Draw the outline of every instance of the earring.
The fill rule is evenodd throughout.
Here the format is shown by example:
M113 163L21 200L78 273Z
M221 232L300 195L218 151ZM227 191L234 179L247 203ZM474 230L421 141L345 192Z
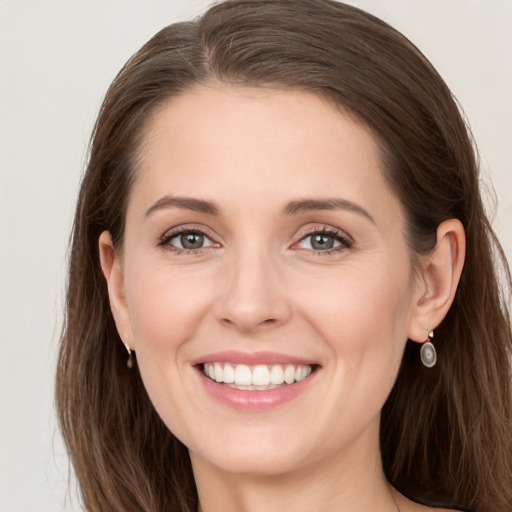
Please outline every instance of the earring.
M132 369L134 367L135 363L134 356L127 342L124 342L125 347L128 353L128 359L126 364L128 369Z
M427 340L422 344L420 351L420 355L421 361L424 366L428 368L432 368L436 364L437 360L437 356L435 348L431 341L434 337L434 333L432 329L428 334Z

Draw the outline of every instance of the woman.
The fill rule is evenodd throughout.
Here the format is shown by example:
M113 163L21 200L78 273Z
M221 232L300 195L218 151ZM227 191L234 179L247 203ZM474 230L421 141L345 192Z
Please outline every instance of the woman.
M66 320L57 375L57 399L61 424L87 511L347 510L422 511L433 509L505 512L512 508L512 464L510 366L511 333L505 295L497 283L499 270L509 284L508 268L483 209L478 186L478 169L470 137L449 90L432 66L412 44L385 23L353 7L328 0L236 0L219 3L194 22L171 25L152 38L123 68L108 91L93 134L89 164L80 191L72 242Z

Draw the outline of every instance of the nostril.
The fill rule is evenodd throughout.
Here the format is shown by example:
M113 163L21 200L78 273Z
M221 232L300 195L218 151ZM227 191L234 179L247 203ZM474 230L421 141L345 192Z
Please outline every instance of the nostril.
M222 318L221 323L227 328L234 328L238 330L246 333L250 333L255 332L262 328L268 327L272 327L278 323L278 319L272 318L266 319L262 321L251 321L247 319L238 319L238 321L232 320L228 318Z
M263 328L270 328L287 321L290 316L290 307L285 297L271 289L262 285L251 285L239 280L217 301L215 307L215 315L224 327L236 328L243 332L248 333Z

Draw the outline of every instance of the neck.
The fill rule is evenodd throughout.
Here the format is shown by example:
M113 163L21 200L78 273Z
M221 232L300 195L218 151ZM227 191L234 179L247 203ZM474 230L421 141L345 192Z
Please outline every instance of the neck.
M296 512L309 512L313 510L335 510L339 512L361 512L369 510L377 510L381 512L399 512L391 487L384 477L378 446L363 456L360 450L355 450L353 454L338 455L312 462L292 471L279 474L243 474L228 472L212 466L203 460L191 454L200 504L199 512L281 512L286 509Z

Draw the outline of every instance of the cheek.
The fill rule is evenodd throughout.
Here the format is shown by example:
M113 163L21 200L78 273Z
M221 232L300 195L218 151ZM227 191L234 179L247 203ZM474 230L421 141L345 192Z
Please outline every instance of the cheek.
M152 271L144 271L141 264L141 270L134 271L130 280L126 284L127 302L136 351L147 351L166 352L169 356L169 350L178 346L191 337L199 319L203 314L210 297L209 290L201 285L201 279L188 279L183 273L163 267L156 267L147 266Z
M186 433L189 410L189 404L194 402L189 395L190 390L182 384L186 381L188 342L193 339L211 300L210 290L200 286L201 279L193 281L181 272L172 270L167 267L140 264L133 267L125 284L126 294L137 364L149 396L157 411L170 430L176 433Z
M188 432L186 427L188 404L194 403L189 395L191 390L182 384L190 377L186 373L188 366L186 362L190 359L188 351L189 341L194 338L204 315L210 309L211 295L210 290L201 285L202 279L192 279L184 272L164 266L140 263L133 267L125 286L134 346L139 370L146 389L154 407L172 432ZM180 415L176 415L177 410L181 411Z
M407 337L407 326L411 305L412 291L409 275L395 271L373 273L370 266L360 269L351 268L348 272L341 271L327 279L318 282L316 286L306 286L309 292L303 296L303 313L336 355L336 360L345 367L345 371L351 368L355 370L365 364L365 372L370 364L377 373L391 365L398 367Z

